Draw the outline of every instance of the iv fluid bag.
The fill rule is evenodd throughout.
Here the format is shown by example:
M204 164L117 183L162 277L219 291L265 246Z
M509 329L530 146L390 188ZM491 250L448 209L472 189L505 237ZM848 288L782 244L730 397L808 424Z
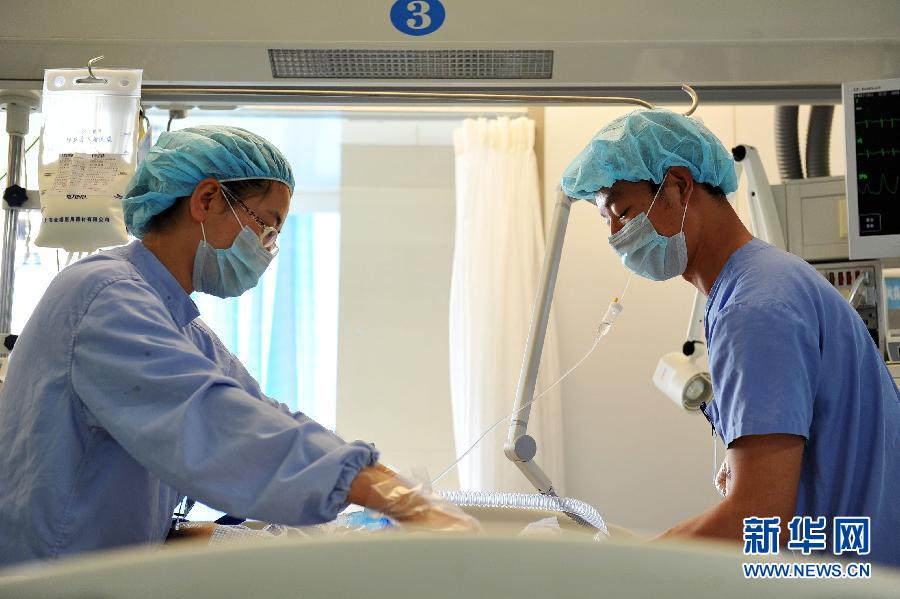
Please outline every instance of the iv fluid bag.
M141 141L140 104L141 70L119 69L93 69L94 76L101 82L90 79L87 69L53 69L45 71L43 98L44 125L42 130L39 163L39 185L41 200L41 226L35 244L44 247L61 248L71 252L83 252L127 243L122 204L123 193L136 167L138 145Z

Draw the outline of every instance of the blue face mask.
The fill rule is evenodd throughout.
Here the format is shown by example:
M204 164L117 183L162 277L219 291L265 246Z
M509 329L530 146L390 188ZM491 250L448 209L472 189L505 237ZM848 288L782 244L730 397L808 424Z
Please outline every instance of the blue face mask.
M630 221L620 230L609 238L610 245L618 253L626 267L636 274L655 281L664 281L683 274L687 265L687 249L684 234L684 215L682 222L682 230L671 238L659 234L649 219L648 215L663 188L665 178L646 213L641 213Z
M192 276L193 289L222 298L239 296L256 285L264 272L273 259L274 255L262 247L257 234L247 226L243 226L241 230L230 247L225 249L214 248L207 243L203 223L200 224L204 239L199 243L195 258ZM230 202L228 203L236 219L240 222Z

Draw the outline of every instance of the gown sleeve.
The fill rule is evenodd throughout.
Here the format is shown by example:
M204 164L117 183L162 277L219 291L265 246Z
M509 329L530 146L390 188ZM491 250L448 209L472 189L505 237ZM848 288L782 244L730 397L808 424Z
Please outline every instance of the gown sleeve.
M248 394L213 361L206 357L178 328L167 309L140 280L118 280L102 288L89 303L76 328L70 370L72 387L82 403L89 421L106 430L136 461L174 488L217 509L239 516L290 525L305 525L332 520L345 505L350 486L360 469L375 463L378 456L373 446L360 442L347 443L309 418L292 416L278 407Z
M719 418L720 433L726 446L741 436L782 433L797 435L809 439L820 361L816 331L793 310L776 301L765 304L735 304L727 307L717 316L710 340L710 368Z

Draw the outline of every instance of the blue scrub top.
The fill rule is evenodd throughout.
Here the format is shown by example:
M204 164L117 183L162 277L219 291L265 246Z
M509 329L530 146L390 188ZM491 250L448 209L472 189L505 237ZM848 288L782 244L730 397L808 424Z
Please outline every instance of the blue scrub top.
M782 433L798 435L806 439L795 515L827 518L829 538L827 557L832 550L831 531L834 516L871 517L871 555L842 554L857 561L876 561L900 566L900 395L879 351L860 316L825 278L800 258L755 239L738 249L727 262L709 293L705 323L715 400L706 410L726 446L740 436Z
M195 304L159 260L138 241L130 245L82 260L59 274L39 302L12 352L7 379L0 395L0 567L24 561L134 544L156 544L165 540L174 508L184 494L227 513L288 525L306 525L332 520L345 505L350 485L360 469L377 461L375 448L362 442L348 443L310 419L266 397L255 380L199 319Z

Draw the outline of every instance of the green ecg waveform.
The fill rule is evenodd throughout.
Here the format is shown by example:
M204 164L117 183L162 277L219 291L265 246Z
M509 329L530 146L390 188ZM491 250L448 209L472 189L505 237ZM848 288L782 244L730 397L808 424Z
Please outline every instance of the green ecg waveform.
M862 126L869 128L871 123L873 127L877 123L881 128L885 128L885 123L887 123L890 128L893 128L900 123L900 118L885 117L874 119L867 119L855 122L857 127Z
M858 178L861 183L859 187L860 194L871 195L880 195L884 192L895 196L900 189L900 174L895 177L893 186L889 185L887 175L883 174L879 178L877 190L868 183L868 176L861 172Z
M857 152L857 156L865 156L866 158L870 158L874 156L889 157L887 156L894 157L900 155L900 149L895 148L891 148L887 149L883 148L879 150L866 150L862 152Z

